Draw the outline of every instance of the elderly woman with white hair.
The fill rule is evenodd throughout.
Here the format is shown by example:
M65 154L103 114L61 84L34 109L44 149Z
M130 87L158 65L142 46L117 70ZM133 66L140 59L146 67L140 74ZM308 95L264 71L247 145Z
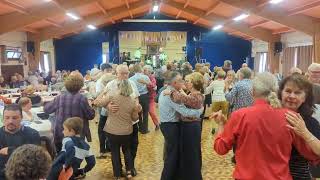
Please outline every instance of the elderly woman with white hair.
M245 179L249 180L260 179L276 180L281 179L292 179L289 168L289 162L293 146L305 157L310 160L319 160L319 157L310 150L303 139L295 135L293 131L288 130L286 118L287 109L280 108L281 104L277 97L277 80L272 74L265 72L257 75L253 81L253 92L254 102L253 106L237 110L232 113L228 121L226 121L226 117L222 115L221 111L213 114L211 117L215 119L218 124L218 131L214 143L214 148L217 153L221 155L227 154L232 148L232 144L237 144L235 157L237 162L233 176L236 179Z
M153 122L156 128L155 129L155 130L159 130L159 121L156 113L155 106L155 99L156 95L157 83L156 79L153 73L153 69L152 66L148 65L143 66L144 74L148 76L150 80L150 84L147 85L147 88L149 92L149 115L150 115Z
M309 81L313 84L313 91L315 100L315 104L320 104L320 64L318 63L312 63L308 68L308 72L309 78L308 76Z

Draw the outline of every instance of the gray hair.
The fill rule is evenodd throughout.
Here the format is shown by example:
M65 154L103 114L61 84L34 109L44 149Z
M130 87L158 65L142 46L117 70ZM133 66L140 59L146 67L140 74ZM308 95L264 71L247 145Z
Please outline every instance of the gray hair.
M272 107L276 108L280 108L281 106L281 104L277 96L278 87L278 83L276 77L272 74L268 72L263 72L265 73L261 73L257 74L253 80L253 85L254 95L257 97L264 97L269 103Z
M133 90L129 81L130 80L121 80L118 86L119 87L120 95L125 96L130 96L133 92Z
M151 73L153 72L153 70L152 66L148 65L145 65L143 68L143 70L146 70Z
M250 79L252 75L252 72L250 68L246 67L242 68L241 67L240 71L239 71L242 76L243 79Z
M168 76L164 78L166 78L166 82L169 83L170 83L174 82L177 76L181 74L180 73L176 71L171 71L173 72L170 72L166 75Z

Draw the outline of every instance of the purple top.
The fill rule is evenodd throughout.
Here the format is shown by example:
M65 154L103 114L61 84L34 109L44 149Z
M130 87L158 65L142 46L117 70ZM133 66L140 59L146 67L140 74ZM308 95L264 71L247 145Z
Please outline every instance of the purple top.
M62 142L63 136L63 123L67 118L74 117L79 117L83 119L83 131L81 135L82 137L86 137L89 142L91 142L91 135L89 127L89 123L88 120L94 119L95 115L95 111L89 104L87 98L83 95L79 93L72 94L72 93L67 92L58 96L52 101L48 103L44 106L44 109L45 113L52 114L50 113L55 113L55 120L53 126L53 130L54 138L55 142Z

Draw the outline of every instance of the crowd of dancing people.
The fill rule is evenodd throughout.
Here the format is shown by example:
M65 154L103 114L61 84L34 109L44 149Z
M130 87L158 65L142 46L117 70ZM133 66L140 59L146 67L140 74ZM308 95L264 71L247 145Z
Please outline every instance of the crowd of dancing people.
M201 171L202 167L201 141L203 120L211 121L211 132L214 136L213 149L218 154L223 155L233 150L234 156L231 160L235 165L233 179L277 179L289 180L311 179L319 177L320 143L319 109L317 108L320 103L320 64L312 63L306 72L293 67L287 75L272 74L268 72L258 73L252 71L245 62L238 71L233 70L231 61L225 61L224 66L211 68L209 63L202 64L198 63L193 67L188 63L169 63L159 68L141 63L129 65L104 63L87 71L84 76L78 71L59 71L45 75L38 72L29 72L26 78L17 73L7 81L0 77L1 92L9 88L21 88L21 97L14 102L7 98L0 96L1 100L6 104L3 113L3 126L0 130L0 157L1 179L58 179L63 177L74 179L83 178L96 164L95 158L106 159L109 152L111 157L114 179L124 177L131 179L138 175L140 169L136 169L135 163L139 142L138 134L146 135L150 133L149 114L153 123L154 131L161 131L164 138L163 168L160 180L203 180ZM42 106L45 113L54 115L52 122L53 141L55 153L49 153L36 145L41 145L41 138L38 131L20 124L22 120L32 120L34 115L31 111L32 106ZM92 149L88 143L92 141L89 120L98 119L99 154L94 155ZM50 91L61 92L52 101L44 103L36 91ZM123 169L120 149L123 154L125 164ZM84 168L79 167L84 159L86 163Z

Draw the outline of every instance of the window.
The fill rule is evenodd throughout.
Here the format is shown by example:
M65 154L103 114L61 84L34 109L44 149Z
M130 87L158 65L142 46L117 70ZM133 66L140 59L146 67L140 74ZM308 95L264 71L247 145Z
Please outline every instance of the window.
M6 56L8 60L20 60L21 58L22 53L22 49L20 48L11 47L7 47L6 52Z
M50 54L46 53L44 55L44 64L45 72L48 73L50 71L49 66L49 55Z
M103 54L102 56L102 60L103 62L101 63L107 63L107 58L106 54Z
M50 57L50 53L48 52L41 52L41 57L39 63L39 71L42 72L48 73L50 70L50 62L51 64Z
M265 72L267 69L267 53L260 53L259 59L259 63L258 72L262 73L260 72Z
M297 67L298 61L298 48L295 48L294 51L294 67Z

